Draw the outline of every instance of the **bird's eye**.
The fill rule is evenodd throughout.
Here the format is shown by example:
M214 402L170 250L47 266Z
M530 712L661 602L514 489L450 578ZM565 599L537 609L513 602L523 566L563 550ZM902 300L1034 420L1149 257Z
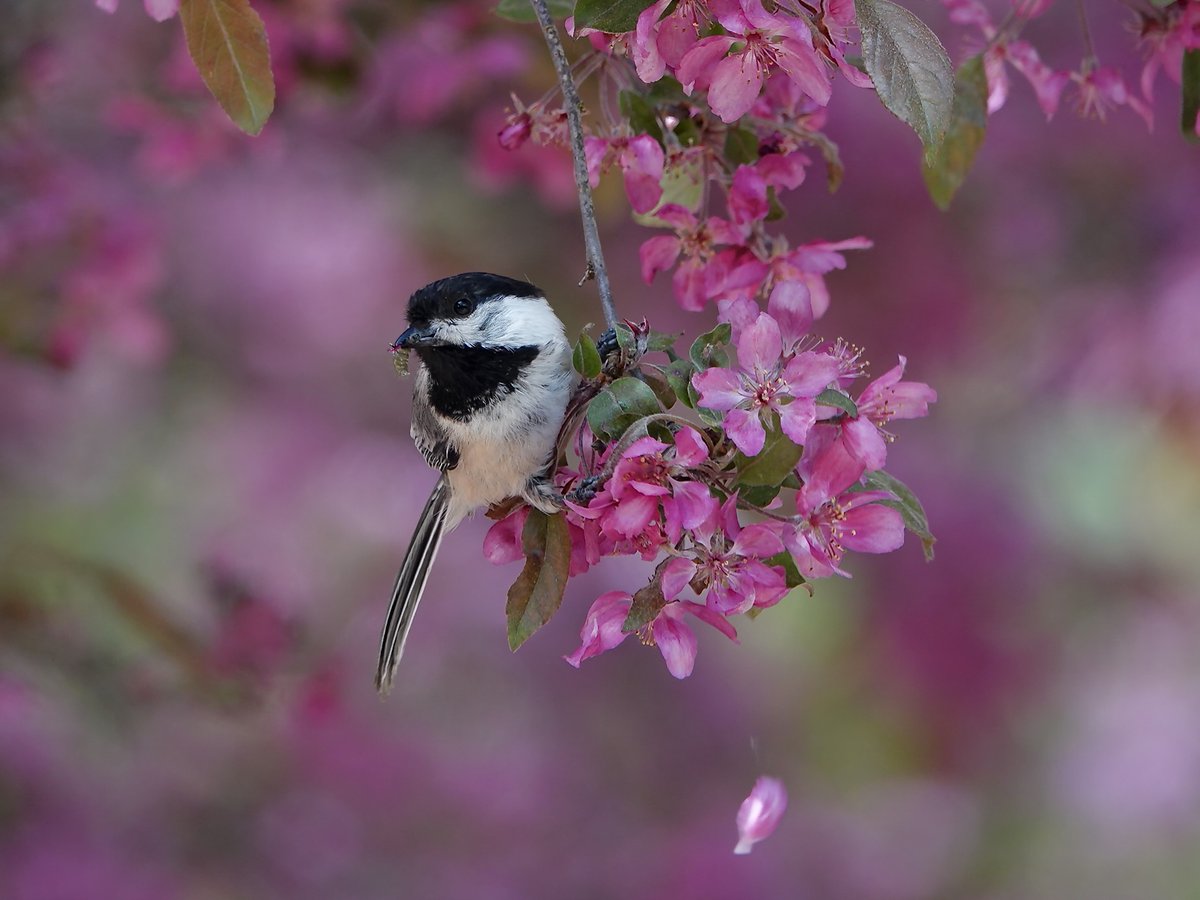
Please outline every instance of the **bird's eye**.
M472 303L469 299L461 298L455 302L454 307L455 313L459 315L468 315L472 310Z

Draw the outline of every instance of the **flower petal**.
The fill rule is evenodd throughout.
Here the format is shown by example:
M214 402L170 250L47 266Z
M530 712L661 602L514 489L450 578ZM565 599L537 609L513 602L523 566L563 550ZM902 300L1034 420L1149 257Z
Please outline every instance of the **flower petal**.
M747 456L756 456L762 449L765 443L765 430L757 414L741 409L733 409L727 413L723 426L727 434L740 451Z
M483 555L492 565L501 565L521 559L524 555L522 540L523 529L529 513L529 506L521 506L517 510L491 526L485 536L483 543Z
M580 632L581 644L574 653L563 658L577 669L581 662L617 646L628 636L621 627L628 614L632 601L631 595L623 591L613 591L602 595L593 603L588 612Z
M771 293L768 303L768 313L778 322L785 352L790 351L795 345L810 329L814 319L809 290L801 281L786 280L777 282Z
M746 399L740 378L737 373L725 368L713 367L697 373L692 377L692 384L699 395L698 405L708 409L723 411L731 410Z
M781 430L790 440L799 445L804 445L808 439L808 435L816 417L816 407L814 401L809 398L800 398L782 406L779 411Z
M664 567L661 579L661 586L664 597L669 601L675 600L679 594L688 584L695 573L697 566L692 560L684 557L673 557Z
M708 448L703 439L695 429L684 425L674 436L676 452L675 461L678 465L688 468L693 468L707 459L709 455Z
M782 782L778 779L761 775L739 809L736 820L739 836L738 842L734 850L735 854L749 854L754 844L768 837L776 828L787 806L787 792Z
M746 372L769 373L774 372L779 364L783 349L780 327L773 317L766 313L760 313L756 320L748 328L744 329L738 342L738 362Z
M651 632L671 675L678 679L684 679L692 673L697 651L697 641L695 633L677 616L681 615L670 608L675 604L670 604L660 612L651 625Z
M783 377L788 386L789 392L793 397L814 397L835 380L839 371L837 360L827 353L811 351L806 351L798 354L789 361L783 372Z
M679 255L681 247L679 239L673 235L658 235L643 242L639 251L642 277L647 284L651 283L658 272L668 269L674 265Z
M708 99L711 110L726 123L734 123L748 112L761 91L763 77L761 68L751 52L743 52L723 58L713 69Z
M875 503L849 510L841 524L841 543L846 549L870 553L886 553L897 549L903 545L905 534L903 520L898 510Z

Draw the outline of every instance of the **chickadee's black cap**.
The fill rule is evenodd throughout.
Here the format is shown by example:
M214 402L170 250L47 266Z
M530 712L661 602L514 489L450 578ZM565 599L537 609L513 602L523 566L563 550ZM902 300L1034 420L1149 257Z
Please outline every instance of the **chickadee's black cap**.
M439 318L453 318L461 313L456 310L457 301L464 299L470 301L471 309L485 302L505 296L530 297L544 296L542 290L527 282L495 274L480 272L468 272L447 277L431 283L415 291L409 299L407 314L410 323L425 322Z

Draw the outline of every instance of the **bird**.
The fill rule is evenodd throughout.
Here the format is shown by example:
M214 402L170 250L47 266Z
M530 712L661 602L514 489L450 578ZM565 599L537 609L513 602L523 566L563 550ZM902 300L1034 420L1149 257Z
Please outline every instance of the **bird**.
M557 438L576 381L565 329L541 289L525 281L489 273L467 272L436 280L412 293L407 308L408 327L391 345L392 352L413 351L422 364L415 377L410 434L420 454L440 476L418 520L393 590L382 634L375 685L382 694L390 690L420 600L443 536L477 508L515 497L548 515L563 509L563 497L551 481Z

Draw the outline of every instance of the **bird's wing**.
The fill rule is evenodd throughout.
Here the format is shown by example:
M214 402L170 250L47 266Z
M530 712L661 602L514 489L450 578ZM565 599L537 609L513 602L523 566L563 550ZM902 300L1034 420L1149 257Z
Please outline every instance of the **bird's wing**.
M449 434L439 421L425 397L425 393L419 386L414 398L410 433L417 448L430 466L443 472L453 469L458 465L460 457L459 450L453 443Z

